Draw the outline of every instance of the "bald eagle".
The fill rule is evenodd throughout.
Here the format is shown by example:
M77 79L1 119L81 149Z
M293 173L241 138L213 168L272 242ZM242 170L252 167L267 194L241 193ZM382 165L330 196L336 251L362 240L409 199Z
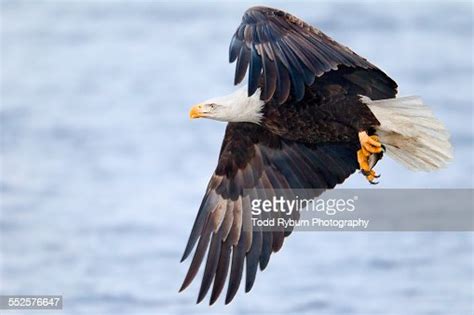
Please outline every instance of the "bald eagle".
M448 132L418 97L396 98L397 84L379 68L300 19L281 10L260 6L247 9L230 43L229 59L231 63L236 61L235 85L242 82L248 70L248 84L230 95L214 98L191 107L190 118L205 118L228 122L216 169L209 182L181 261L188 257L197 243L192 261L180 291L184 290L194 279L208 252L197 302L201 302L213 283L210 304L214 303L222 291L228 277L228 285L225 303L229 303L235 296L245 271L245 292L252 289L258 268L265 269L272 253L280 250L289 231L258 231L251 226L249 189L256 197L262 189L331 189L358 170L373 184L378 176L374 169L375 163L380 160L384 152L410 169L430 171L444 166L452 157Z

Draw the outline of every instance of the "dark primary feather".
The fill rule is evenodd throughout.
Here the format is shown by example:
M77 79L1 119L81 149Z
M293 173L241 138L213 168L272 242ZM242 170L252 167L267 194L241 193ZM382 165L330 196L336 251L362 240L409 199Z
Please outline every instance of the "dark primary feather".
M382 78L382 80L394 82L375 66L346 47L338 43L317 29L292 15L283 11L267 7L257 6L249 9L244 13L241 24L237 29L231 41L229 52L229 59L231 63L237 60L235 80L236 85L244 79L247 68L250 68L249 73L248 96L254 94L258 85L262 87L261 99L267 102L273 98L276 103L283 104L291 93L296 101L302 100L304 96L305 86L311 86L316 78L330 71L338 69L343 66L365 70L370 69L374 70L367 75L371 76L376 72L376 76ZM355 81L368 79L357 75L351 78Z
M207 293L211 285L215 275L217 268L219 260L222 244L222 229L219 229L217 233L213 233L209 251L208 253L206 265L204 272L200 290L199 293L197 302L200 303Z
M197 242L197 246L190 267L180 290L185 289L195 277L200 266L204 260L206 250L208 250L198 302L202 301L214 281L210 303L214 303L222 291L228 277L228 286L225 302L229 303L238 291L244 272L246 277L244 290L249 291L253 285L259 264L262 271L267 266L272 252L278 251L283 244L284 237L289 234L282 230L272 232L252 230L251 221L250 198L268 198L280 189L320 188L312 197L318 196L325 188L331 188L342 181L357 169L356 154L357 144L351 143L315 144L306 144L290 141L276 135L255 124L245 123L229 123L226 132L216 170L210 181L199 212L196 218L183 258L188 257ZM273 212L269 214L262 211L262 216L274 216ZM218 211L225 213L223 218L218 215ZM244 196L244 190L249 192Z

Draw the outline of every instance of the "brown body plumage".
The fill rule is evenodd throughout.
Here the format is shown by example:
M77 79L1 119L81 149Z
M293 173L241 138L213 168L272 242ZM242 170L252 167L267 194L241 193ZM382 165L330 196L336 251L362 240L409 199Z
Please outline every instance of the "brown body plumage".
M396 91L396 86L381 70L350 68L342 66L337 70L333 70L326 74L317 78L311 86L305 88L305 97L299 101L290 95L284 104L279 104L274 99L267 102L264 108L264 117L261 123L265 128L286 139L308 143L318 143L358 141L357 133L362 130L368 130L379 123L368 107L360 99L360 95L365 95L375 100L395 97ZM373 80L376 76L380 77L379 89L374 88L375 84L370 84L367 79Z

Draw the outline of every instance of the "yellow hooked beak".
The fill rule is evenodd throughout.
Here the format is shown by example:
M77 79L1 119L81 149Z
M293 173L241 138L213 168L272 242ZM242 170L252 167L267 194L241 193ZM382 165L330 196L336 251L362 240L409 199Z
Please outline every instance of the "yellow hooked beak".
M202 110L203 106L199 104L192 107L189 113L190 119L194 119L203 117L202 112Z

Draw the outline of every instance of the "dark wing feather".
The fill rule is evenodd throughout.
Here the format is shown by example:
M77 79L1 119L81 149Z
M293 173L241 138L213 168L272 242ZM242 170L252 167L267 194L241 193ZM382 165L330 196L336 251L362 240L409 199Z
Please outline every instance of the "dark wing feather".
M246 256L246 281L245 292L249 292L253 286L256 276L258 268L259 258L261 253L262 245L262 231L254 231L253 233L252 246L250 250Z
M317 29L292 15L283 11L267 7L257 6L249 9L243 15L242 22L236 31L231 41L229 52L229 59L231 63L237 60L235 80L236 85L244 79L247 69L250 63L248 92L249 96L255 92L257 82L261 82L262 88L261 99L267 102L275 96L279 105L286 101L291 90L292 95L299 101L304 97L304 84L310 86L316 77L342 66L365 69L374 69L382 73L378 68L346 47L338 43ZM260 70L263 65L263 71Z
M217 270L218 263L221 251L222 243L222 235L223 229L219 229L218 232L213 234L211 241L210 248L208 253L206 265L201 286L198 297L197 303L201 302L207 293L211 285Z
M252 229L250 201L256 198L265 199L278 190L285 189L291 193L291 189L320 188L319 192L311 196L315 197L326 188L331 188L342 181L357 169L356 152L358 148L358 143L309 145L285 140L255 124L243 123L229 123L227 128L216 170L211 179L196 219L182 259L187 259L197 242L193 259L183 283L181 290L185 289L195 277L208 249L208 254L198 298L198 303L204 298L214 281L210 302L214 303L222 291L227 278L229 278L226 299L226 303L230 302L238 291L244 271L246 273L245 290L249 291L254 283L258 267L262 270L266 268L272 253L277 251L282 247L285 237L292 231L257 231ZM262 212L261 218L274 216L274 213Z
M223 242L218 264L213 288L211 295L210 302L211 306L216 301L223 289L225 284L226 279L228 274L230 261L231 251L232 247L229 240Z

